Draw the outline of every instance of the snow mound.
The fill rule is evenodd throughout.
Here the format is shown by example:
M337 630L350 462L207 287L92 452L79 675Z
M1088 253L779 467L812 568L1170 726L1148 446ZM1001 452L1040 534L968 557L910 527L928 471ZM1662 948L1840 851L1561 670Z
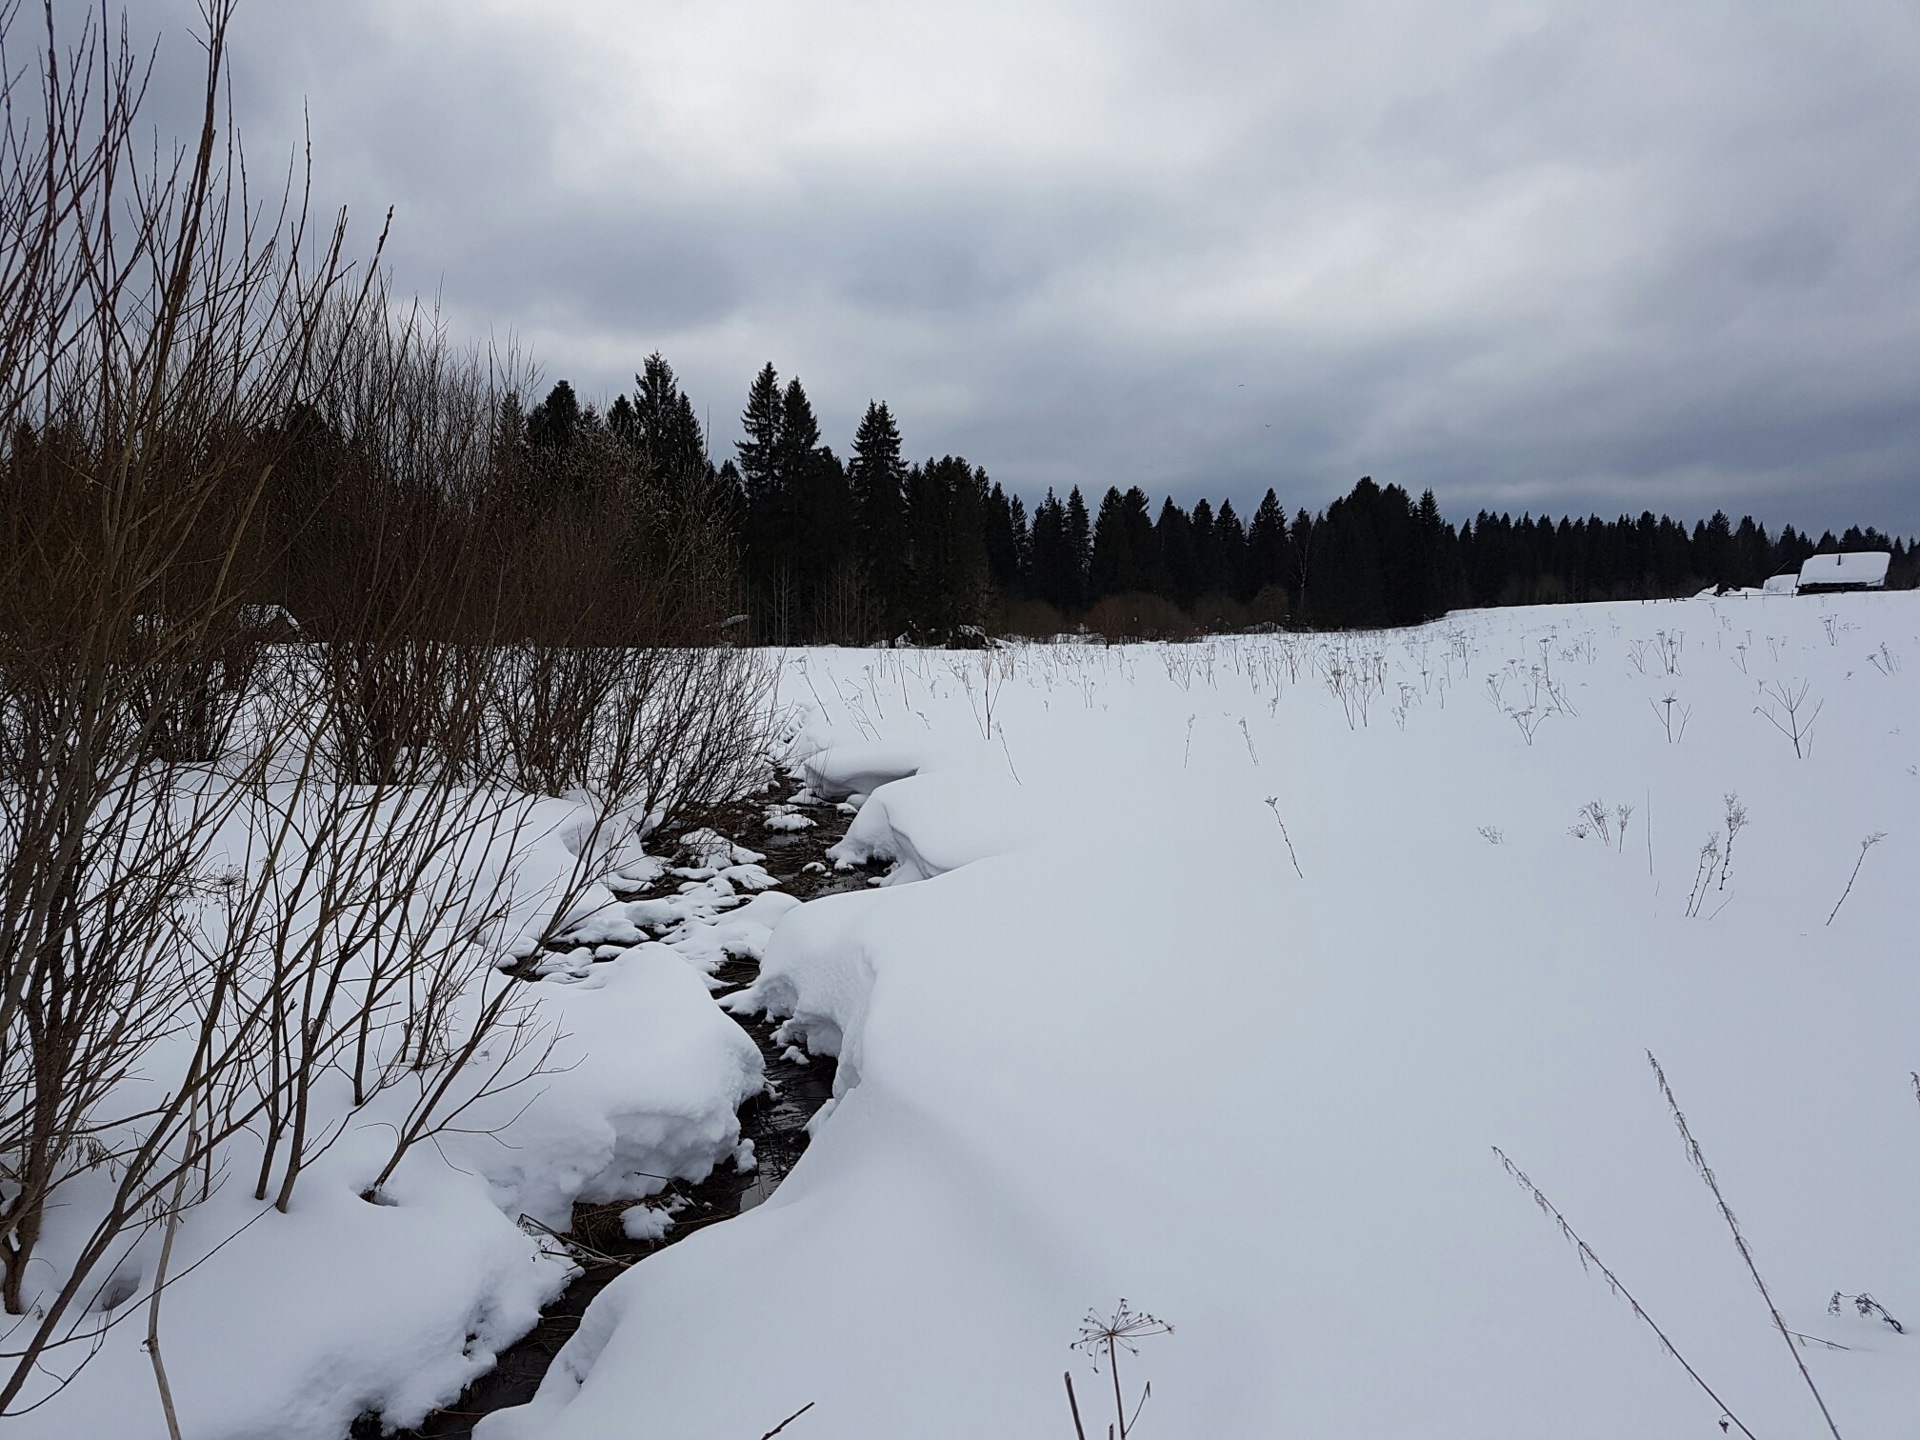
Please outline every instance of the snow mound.
M892 781L868 795L843 839L825 853L838 869L847 869L879 862L892 863L884 883L899 884L928 879L985 857L1013 849L1030 831L1023 794L1018 785L999 776L943 771Z

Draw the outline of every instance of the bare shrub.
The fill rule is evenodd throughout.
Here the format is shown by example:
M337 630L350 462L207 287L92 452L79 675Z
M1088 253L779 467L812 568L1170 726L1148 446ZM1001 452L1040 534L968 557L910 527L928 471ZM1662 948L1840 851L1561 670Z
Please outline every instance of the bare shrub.
M1150 593L1129 593L1104 597L1089 610L1084 623L1089 631L1111 641L1145 641L1190 638L1198 632L1195 623L1171 601Z
M1016 600L1007 605L999 628L1004 634L1042 640L1051 639L1067 630L1067 621L1056 608L1044 601L1036 600Z
M0 1304L18 1316L0 1374L0 1413L19 1403L30 1377L62 1384L91 1353L87 1312L97 1275L176 1204L181 1176L204 1168L245 1118L210 1114L210 1102L243 1054L255 1021L230 954L205 949L197 916L209 892L211 844L238 791L208 770L240 715L261 644L242 610L261 560L260 502L278 452L269 438L274 414L321 383L331 362L317 321L329 304L356 313L342 254L343 220L317 239L307 233L303 198L289 186L278 207L252 208L216 126L230 6L217 0L206 12L204 105L198 143L168 159L139 144L136 121L148 62L90 16L65 50L47 11L39 94L28 93L6 48L18 11L0 14L0 457L0 838L0 1158L13 1178L0 1203ZM27 1286L49 1212L83 1187L90 1195L77 1239L37 1290ZM171 1069L162 1077L137 1073L164 1041Z
M207 12L205 100L198 143L171 160L135 142L147 61L88 19L70 50L47 33L37 97L4 51L18 12L0 8L0 902L0 1303L16 1317L0 1359L0 1413L37 1403L79 1371L130 1298L105 1287L145 1235L212 1193L240 1156L257 1194L286 1208L306 1167L345 1122L314 1099L323 1074L346 1076L354 1113L386 1094L397 1132L376 1191L414 1149L546 1066L552 1041L532 990L502 970L533 931L561 932L627 837L748 786L762 771L769 671L758 657L715 644L734 578L712 472L674 473L610 451L563 480L530 463L510 423L516 363L452 350L436 316L392 306L376 265L349 285L343 225L309 236L301 191L254 210L217 127L230 4L214 0ZM574 869L533 899L516 893L516 865L556 823L568 826ZM148 1335L160 1386L156 1277ZM64 1238L49 1254L45 1220L58 1207ZM582 797L588 812L540 801L541 792Z
M374 319L360 324L339 311L327 318L341 330L342 362L309 407L289 420L303 448L274 495L276 520L287 537L280 588L316 645L308 652L315 671L300 680L301 696L323 691L325 728L314 736L341 783L405 783L436 774L478 781L499 766L484 730L494 646L505 601L499 580L526 533L494 476L490 448L500 373L477 356L455 352L437 318L415 308L395 317L382 280Z
M1202 631L1215 634L1236 632L1246 629L1249 622L1249 611L1232 597L1219 592L1210 592L1195 598L1192 607L1193 623Z

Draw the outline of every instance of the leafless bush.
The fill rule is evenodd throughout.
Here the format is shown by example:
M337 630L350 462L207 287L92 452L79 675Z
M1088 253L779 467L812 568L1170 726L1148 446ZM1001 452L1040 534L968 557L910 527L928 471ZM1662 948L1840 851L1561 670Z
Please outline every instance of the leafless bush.
M0 1306L15 1317L0 1357L0 1413L37 1402L76 1374L128 1297L95 1305L143 1236L210 1194L245 1145L257 1195L287 1207L305 1167L343 1123L314 1102L322 1074L345 1075L356 1112L385 1094L396 1137L375 1191L414 1148L546 1067L552 1042L530 990L498 968L527 917L514 867L560 812L529 791L584 795L590 813L542 925L559 932L626 836L745 787L762 762L768 673L755 656L716 645L732 567L710 474L660 474L644 458L603 457L558 496L508 433L515 362L454 352L434 316L393 306L375 267L354 278L344 257L344 219L310 236L301 191L249 209L242 173L217 124L230 3L214 0L207 12L205 102L198 144L169 160L135 142L148 61L89 20L68 50L47 33L37 97L6 50L18 12L0 8L0 1178ZM44 1222L58 1206L67 1238L48 1254Z
M1112 642L1189 639L1198 629L1191 618L1170 601L1153 594L1134 592L1104 597L1090 609L1083 622L1087 630Z
M246 1116L262 1144L254 1196L286 1210L305 1165L339 1135L344 1118L323 1134L314 1129L315 1089L330 1072L350 1081L349 1118L394 1084L443 1071L459 1048L447 1037L506 952L501 927L508 915L515 877L512 858L532 836L529 802L508 792L447 784L347 786L266 778L256 788L245 818L251 849L240 860L245 883L222 928L242 982L259 1015L258 1030L231 1101ZM488 999L474 1012L490 1025L506 1012Z
M0 1157L12 1179L0 1201L0 1305L22 1317L0 1358L0 1413L20 1403L30 1377L57 1385L92 1353L86 1312L99 1272L160 1218L241 1120L208 1114L208 1102L247 1045L254 1019L229 955L204 950L198 924L213 836L232 813L235 790L201 767L226 743L259 652L242 610L260 565L260 502L278 452L266 436L276 413L323 381L330 362L317 319L336 298L352 314L341 228L309 236L303 197L290 185L276 205L248 206L243 177L216 127L229 7L218 0L206 11L206 85L198 144L169 157L141 146L136 123L150 62L90 17L66 47L48 9L37 95L9 53L17 10L0 11L0 544ZM48 1213L84 1187L91 1197L75 1243L30 1286ZM164 1078L141 1073L158 1046L176 1063Z
M415 308L396 315L381 281L374 316L363 323L337 309L326 318L341 331L342 360L328 383L292 422L300 452L273 494L275 523L286 536L280 587L312 639L313 674L301 677L296 705L323 691L325 728L314 737L341 783L406 783L432 774L478 782L500 767L497 748L487 745L486 723L497 643L508 602L502 583L528 545L527 530L494 470L491 445L502 384L502 368L454 349L438 319Z

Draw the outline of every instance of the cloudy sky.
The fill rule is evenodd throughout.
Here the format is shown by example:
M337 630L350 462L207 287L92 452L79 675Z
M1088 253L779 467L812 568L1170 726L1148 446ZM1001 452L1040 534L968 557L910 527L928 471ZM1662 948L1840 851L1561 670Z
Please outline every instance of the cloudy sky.
M732 445L748 379L764 360L801 378L841 452L870 396L892 404L912 455L961 452L1031 499L1051 484L1253 500L1271 484L1288 504L1318 508L1362 474L1436 492L1445 510L1727 511L1818 528L1856 521L1920 533L1920 6L1902 3L1477 3L1082 0L647 0L244 0L235 28L235 104L253 154L281 153L310 116L319 195L349 205L368 238L394 205L393 266L403 288L437 294L460 334L516 340L590 397L617 394L647 352L662 349L712 420L716 456ZM164 28L163 67L190 72L192 8L180 0L146 0L135 23Z

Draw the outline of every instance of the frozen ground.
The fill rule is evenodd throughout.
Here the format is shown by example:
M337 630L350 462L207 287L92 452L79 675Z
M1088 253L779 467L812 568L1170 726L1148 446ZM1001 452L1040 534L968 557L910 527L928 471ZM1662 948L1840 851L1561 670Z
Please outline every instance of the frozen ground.
M729 1002L789 1014L793 1040L840 1057L836 1092L801 1163L767 1204L646 1260L603 1293L533 1404L483 1423L484 1440L701 1440L760 1435L810 1401L792 1440L1073 1434L1060 1373L1073 1369L1091 1435L1111 1419L1109 1381L1068 1348L1086 1311L1128 1299L1176 1326L1122 1361L1128 1392L1153 1381L1137 1436L1690 1437L1828 1434L1794 1358L1802 1360L1848 1440L1911 1434L1920 1341L1829 1297L1865 1294L1920 1327L1920 1260L1910 1234L1920 1178L1913 903L1920 804L1920 596L1901 594L1498 610L1391 635L1242 637L1170 647L1043 646L973 654L815 650L789 656L780 695L805 713L790 757L817 798L860 803L841 856L893 861L891 884L792 906L715 837L698 878L657 877L652 899L605 911L538 992L567 1036L566 1068L492 1134L410 1155L384 1207L358 1199L378 1137L341 1140L286 1217L269 1212L168 1293L167 1357L189 1437L334 1436L367 1404L402 1420L451 1397L565 1277L512 1218L563 1219L569 1199L645 1194L656 1175L728 1163L733 1107L758 1084L758 1055L707 994L720 952L765 955L759 984ZM77 1385L10 1435L162 1435L136 1322L119 1327ZM1663 1064L1789 1329L1807 1336L1790 1354L1684 1150L1646 1059ZM1727 1418L1504 1171L1494 1145L1534 1179L1728 1407ZM257 1209L224 1194L181 1228L193 1259ZM1771 722L1804 681L1801 751ZM1746 814L1727 854L1729 794Z

